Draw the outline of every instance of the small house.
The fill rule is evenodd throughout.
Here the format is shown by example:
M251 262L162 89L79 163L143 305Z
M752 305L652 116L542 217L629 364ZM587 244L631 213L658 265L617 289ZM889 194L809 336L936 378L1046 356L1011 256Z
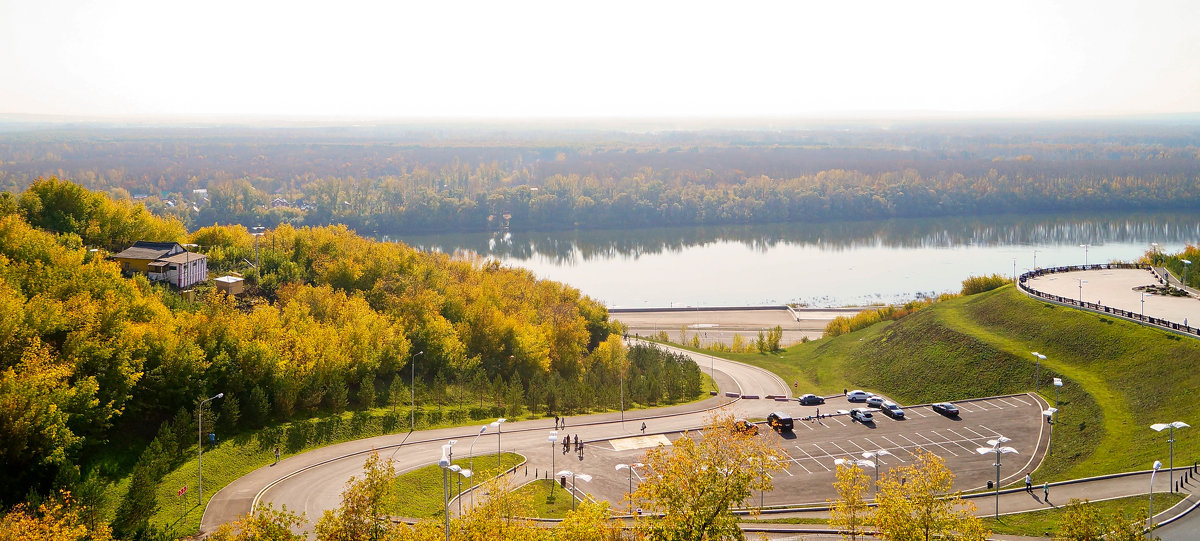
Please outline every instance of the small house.
M180 243L170 242L159 242L137 241L130 247L110 257L119 263L126 274L144 273L152 281L164 281L182 289L207 279L207 259L205 255L188 251Z

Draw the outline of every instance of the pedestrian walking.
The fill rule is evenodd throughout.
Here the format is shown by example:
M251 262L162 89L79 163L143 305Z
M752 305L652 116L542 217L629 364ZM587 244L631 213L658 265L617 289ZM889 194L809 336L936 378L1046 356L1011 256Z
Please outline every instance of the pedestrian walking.
M561 418L561 429L565 429L566 423L566 417L564 416L562 417Z
M582 441L578 443L578 451L579 459L583 461L584 455L584 451L583 453L584 446L582 442Z
M556 414L555 419L555 429L557 430L559 427L559 418Z
M1047 483L1044 483L1043 487L1044 497L1044 501L1048 503L1049 486L1047 481Z
M645 431L647 427L645 422L644 421L641 425L641 431L644 436Z
M1032 492L1032 486L1031 475L1032 474L1028 473L1025 477L1025 483L1027 492Z
M816 411L816 418L820 420L821 416L819 408L817 408Z
M280 453L278 445L274 447L274 452L275 463L276 465L279 461Z

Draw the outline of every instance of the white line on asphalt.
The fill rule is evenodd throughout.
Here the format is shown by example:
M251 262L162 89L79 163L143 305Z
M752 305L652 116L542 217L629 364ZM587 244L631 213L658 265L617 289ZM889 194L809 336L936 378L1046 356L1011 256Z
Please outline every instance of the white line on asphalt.
M988 436L991 437L998 436L1002 435L998 432L981 424L978 425L978 426L990 432L992 432L993 436Z
M1012 397L1012 399L1025 405L1028 406L1032 405L1032 404L1026 401L1021 398L1016 397Z
M939 435L939 437L943 437L948 443L952 443L958 446L969 454L969 453L973 452L972 449L962 445L962 444L949 438L945 438L945 436L937 433L935 429L930 431L935 435Z
M986 439L989 437L974 430L973 430L969 427L963 426L965 427L961 427L962 429L970 432L974 434L979 438Z
M908 437L903 434L899 434L898 436L907 440L916 448L920 449L924 451L931 452L926 449L920 444Z
M913 408L915 409L909 409L905 410L906 414L910 414L916 415L923 418L928 416L927 414L918 409Z
M873 441L868 438L863 439L868 442L878 450L887 450L891 453L890 449L886 449L885 446L880 445ZM895 457L902 462L907 462L898 456ZM896 445L893 441L892 444L894 446Z
M844 422L839 419L835 417L829 419L832 421L836 421L839 425L844 427L847 426Z
M920 433L916 433L913 435L921 437L925 439L931 443L941 448L945 451L949 453L953 456L958 456L958 454L954 452L947 447L939 443L934 441L930 438Z
M815 429L811 426L812 422L803 422L800 424L811 431Z
M848 456L852 456L852 452L848 451L836 443L831 441L832 442L827 442L830 444L838 448L840 452L844 455Z
M867 450L856 443L850 440L847 440L847 443L853 445L863 452L866 452Z
M949 432L953 434L962 440L974 444L972 445L977 445L973 439L965 436L956 432L952 429L945 429ZM968 448L968 451L972 450Z
M885 436L879 436L883 439L887 441L897 450L903 450L911 455L913 454L909 451L899 444L889 438ZM900 462L906 462L902 458Z
M827 466L822 462L815 457L814 457L806 451L798 446L796 446L797 449L804 453L811 459L815 462L823 467L828 471L832 471L832 469ZM828 456L828 454L823 450L820 451ZM821 448L815 444L812 444L819 449Z
M1011 407L1015 407L1019 408L1020 406L1013 401L1013 400L1009 398L1005 398L1003 399L999 399L1001 400L1006 404Z

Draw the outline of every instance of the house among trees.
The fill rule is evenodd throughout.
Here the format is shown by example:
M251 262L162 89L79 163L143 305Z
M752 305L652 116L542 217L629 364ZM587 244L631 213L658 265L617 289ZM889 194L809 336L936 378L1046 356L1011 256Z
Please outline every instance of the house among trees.
M188 251L180 243L170 242L159 242L137 241L132 246L112 256L111 259L119 262L124 273L131 275L135 273L145 273L151 281L164 281L182 289L207 279L207 259L205 255Z

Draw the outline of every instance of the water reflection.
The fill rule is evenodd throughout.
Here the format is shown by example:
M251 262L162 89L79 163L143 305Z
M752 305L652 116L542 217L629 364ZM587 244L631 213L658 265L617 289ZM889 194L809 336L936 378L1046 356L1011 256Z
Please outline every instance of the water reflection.
M556 232L509 232L410 236L399 239L421 249L451 253L462 250L506 260L528 260L538 258L557 265L570 266L595 260L632 259L666 253L679 253L690 248L717 243L737 243L754 252L765 253L782 245L812 246L827 252L851 251L880 247L910 249L1088 244L1139 243L1185 244L1200 239L1200 222L1194 213L1137 214L1033 216L1011 215L823 223L819 224L779 224Z

